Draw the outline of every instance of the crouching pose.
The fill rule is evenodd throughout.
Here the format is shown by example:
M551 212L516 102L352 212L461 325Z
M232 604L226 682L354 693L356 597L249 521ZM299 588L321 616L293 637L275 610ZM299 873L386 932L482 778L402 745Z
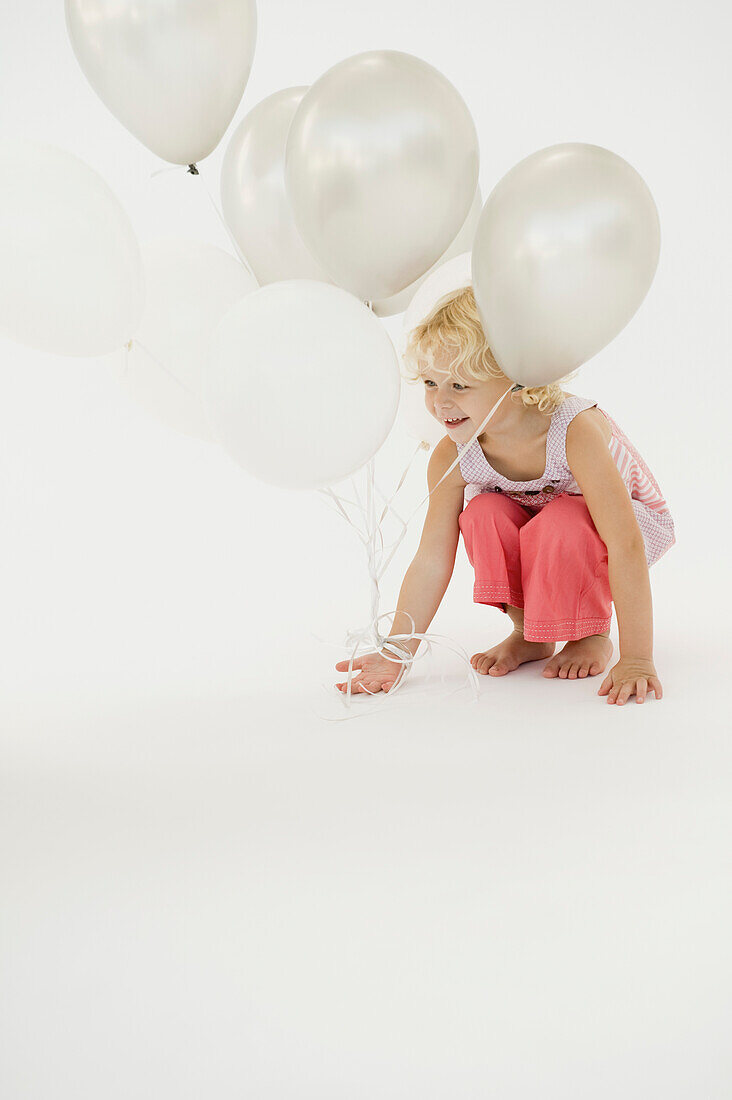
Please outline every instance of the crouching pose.
M452 574L460 532L475 573L474 601L501 609L514 626L505 640L470 659L477 673L501 677L526 662L545 660L543 676L574 679L603 674L613 654L609 636L613 602L618 620L620 655L598 689L609 703L624 704L633 694L641 704L651 689L659 700L663 691L653 662L653 625L649 568L675 541L673 521L659 487L643 459L611 417L590 400L564 392L558 382L539 388L513 387L475 441L469 442L512 381L499 369L485 338L471 287L456 292L409 334L405 360L425 390L426 407L447 432L434 451L428 468L429 506L419 547L403 581L391 635L426 632L440 604ZM403 666L383 652L368 654L355 661L352 691L375 692L393 687ZM394 643L413 656L420 641ZM346 672L349 662L339 662L337 671Z

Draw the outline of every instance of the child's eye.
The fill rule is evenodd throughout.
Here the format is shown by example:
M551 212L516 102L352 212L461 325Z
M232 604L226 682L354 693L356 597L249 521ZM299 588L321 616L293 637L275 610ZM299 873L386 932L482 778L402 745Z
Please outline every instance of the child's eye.
M435 385L435 384L432 380L428 379L424 379L424 383L427 388L431 387Z
M468 387L464 385L457 383L453 383L453 388L458 391L463 391L467 389Z

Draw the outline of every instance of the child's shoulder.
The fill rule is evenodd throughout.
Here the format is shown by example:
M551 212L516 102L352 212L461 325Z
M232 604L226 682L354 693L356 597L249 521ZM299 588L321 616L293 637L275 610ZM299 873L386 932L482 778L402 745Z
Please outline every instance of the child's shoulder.
M434 448L428 466L428 478L431 487L439 481L446 485L463 488L467 485L463 477L458 460L458 453L456 445L449 437L445 436L437 444Z
M609 444L612 437L612 429L607 415L595 404L590 407L579 411L572 418L567 427L567 437L580 434L586 424L597 424L605 440ZM591 399L568 393L565 393L565 403L568 399L586 401Z

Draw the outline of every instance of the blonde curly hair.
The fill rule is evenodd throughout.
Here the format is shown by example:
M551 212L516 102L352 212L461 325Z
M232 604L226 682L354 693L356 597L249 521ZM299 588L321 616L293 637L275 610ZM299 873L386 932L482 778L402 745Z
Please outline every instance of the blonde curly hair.
M408 334L403 357L409 381L416 382L427 372L426 357L440 347L457 353L450 367L450 378L465 385L486 380L489 376L510 381L498 365L488 344L483 330L472 287L467 287L441 306ZM509 399L526 407L537 406L541 413L552 414L563 402L566 395L558 381L541 387L525 387L510 394ZM571 374L559 381L565 381L576 375Z

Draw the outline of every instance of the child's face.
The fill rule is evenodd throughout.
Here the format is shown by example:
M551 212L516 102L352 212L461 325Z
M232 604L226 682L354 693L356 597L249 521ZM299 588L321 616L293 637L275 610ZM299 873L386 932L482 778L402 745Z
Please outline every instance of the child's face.
M468 385L457 382L448 372L450 356L446 349L441 349L435 354L430 353L421 365L420 374L425 391L425 402L428 412L438 420L452 440L456 442L467 442L479 427L495 403L496 381L492 379L484 382L473 381Z

